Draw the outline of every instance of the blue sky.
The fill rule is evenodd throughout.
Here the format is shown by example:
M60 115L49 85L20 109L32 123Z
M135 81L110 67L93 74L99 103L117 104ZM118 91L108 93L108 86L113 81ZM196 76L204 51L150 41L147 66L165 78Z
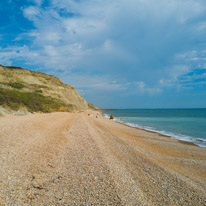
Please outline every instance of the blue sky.
M60 78L66 83L74 86L85 98L89 102L103 108L159 108L206 107L206 0L117 0L31 0L0 0L0 64L18 66L55 75Z

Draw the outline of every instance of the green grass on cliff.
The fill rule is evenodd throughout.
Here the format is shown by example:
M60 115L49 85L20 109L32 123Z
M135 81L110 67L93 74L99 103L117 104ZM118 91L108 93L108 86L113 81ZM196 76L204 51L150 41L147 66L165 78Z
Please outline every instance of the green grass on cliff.
M16 82L13 83L13 82L6 83L2 82L0 82L1 85L9 86L15 89L21 89L25 87L22 83Z
M25 107L31 112L39 112L37 111L44 112L50 112L64 110L61 108L66 108L66 106L62 101L55 99L51 97L48 97L41 95L39 91L31 92L33 93L19 91L13 90L9 90L0 88L0 105L3 106L11 108L13 110L17 110L23 107ZM20 85L15 85L18 86Z

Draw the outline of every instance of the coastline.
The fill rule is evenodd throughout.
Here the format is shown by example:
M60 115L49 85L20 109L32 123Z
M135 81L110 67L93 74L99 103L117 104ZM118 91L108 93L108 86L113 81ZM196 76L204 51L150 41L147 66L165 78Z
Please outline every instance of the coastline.
M189 142L185 140L182 140L174 138L171 136L163 134L157 131L153 131L142 128L136 126L132 126L128 124L118 121L112 120L115 121L117 123L121 124L125 126L127 126L131 128L133 128L144 131L150 133L156 134L160 136L172 139L175 139L179 141L180 143L194 146L199 147L200 147L200 146L192 142Z
M189 144L183 143L179 141L157 133L127 126L107 119L98 111L89 110L79 113L63 113L36 114L21 116L10 115L6 117L1 117L0 132L0 162L1 166L0 171L2 175L0 178L0 205L39 205L43 204L54 205L71 205L75 204L96 205L158 205L195 205L197 206L205 204L206 177L205 173L206 169L206 149Z
M156 133L163 136L178 140L180 142L187 144L195 145L196 146L206 148L206 139L198 138L193 137L184 135L182 134L177 134L173 132L163 131L157 130L157 129L145 126L142 126L140 125L127 122L125 122L115 117L113 120L114 121L121 124L126 125L130 127L135 128L149 132L154 133ZM109 115L106 113L102 112L105 118L109 119ZM113 111L111 110L104 110L107 111Z

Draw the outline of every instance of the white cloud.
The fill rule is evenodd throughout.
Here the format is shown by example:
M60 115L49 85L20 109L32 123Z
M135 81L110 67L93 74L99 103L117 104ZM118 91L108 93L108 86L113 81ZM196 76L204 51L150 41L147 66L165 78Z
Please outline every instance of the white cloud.
M35 6L30 6L24 9L24 16L35 23L36 29L28 33L28 36L33 37L33 44L29 47L45 57L37 60L41 65L47 66L48 58L55 57L48 52L45 53L45 48L55 48L56 52L56 62L54 66L55 69L58 64L60 68L71 67L78 67L81 62L85 61L85 57L89 61L93 61L93 65L97 68L97 61L101 64L105 64L109 58L108 63L112 57L116 62L118 58L125 62L129 67L140 59L142 54L138 50L150 50L155 47L159 48L161 45L155 45L155 42L165 25L172 24L179 22L182 24L188 20L199 15L204 12L206 7L204 7L201 1L188 0L187 2L175 0L159 1L151 0L147 1L137 0L120 0L113 2L107 0L103 1L97 0L93 1L53 0L51 5L43 10ZM118 67L118 63L115 64L110 70ZM40 5L41 1L36 0L35 2ZM74 47L74 45L81 45L81 47ZM107 70L108 66L106 64L104 70ZM162 39L168 40L165 35ZM60 53L63 58L58 58ZM67 14L72 15L67 17ZM146 34L144 31L146 28Z
M137 90L137 92L143 93L143 94L145 93L151 95L156 95L161 93L162 91L163 90L157 87L155 88L150 88L146 86L144 82L140 81L141 82L134 82L133 85L136 86Z
M180 86L180 78L184 75L190 72L191 70L191 68L189 66L185 65L176 65L167 69L169 74L167 78L160 79L159 82L160 86L164 88L165 87L175 87L179 88Z
M33 0L33 2L37 4L39 6L41 6L42 2L42 0Z
M174 67L170 69L170 76L173 81L177 81L179 77L189 72L190 71L190 67L189 67L186 65L175 65Z
M197 65L199 66L197 67L204 68L204 66L206 59L206 49L202 49L198 50L195 50L189 51L182 53L176 55L177 60L184 62L191 65L192 64L197 64L196 67Z
M18 39L32 39L28 46L2 48L0 60L8 64L12 64L13 59L22 60L27 64L39 65L47 69L52 69L54 73L60 68L67 72L79 70L84 74L82 76L72 75L67 79L72 82L74 81L79 83L81 88L106 89L104 91L129 89L128 82L133 82L137 92L151 95L160 93L163 88L169 86L178 86L181 77L194 69L191 62L196 62L204 68L206 55L205 56L201 53L199 48L194 48L192 40L198 37L198 30L204 33L206 29L204 21L197 19L205 14L206 5L204 0L189 0L185 1L173 0L158 1L156 0L119 0L115 1L89 0L85 1L63 0L52 0L50 5L41 9L42 0L33 0L36 6L31 6L24 8L23 13L26 18L34 23L35 29L29 31L23 34L23 37ZM126 83L112 83L113 78ZM86 73L92 73L91 78ZM175 56L174 63L171 59Z
M147 86L144 82L134 82L120 81L110 78L112 77L106 76L90 75L80 74L64 73L60 75L61 79L66 83L73 85L77 90L81 92L81 94L85 94L94 92L98 92L102 93L107 92L105 93L121 92L133 95L145 94L151 96L160 94L162 91L162 89L157 87L152 88Z
M28 7L23 10L24 16L30 20L35 21L36 21L36 17L40 16L41 11L40 10L38 7L32 6L30 6Z
M19 59L17 60L22 60L26 63L30 62L33 58L33 60L37 58L38 58L38 53L34 52L35 51L30 51L30 49L26 46L25 45L21 47L13 47L8 49L2 48L0 48L0 60L1 64L6 65L12 65L13 60Z
M112 77L104 76L93 75L79 74L74 74L70 73L61 77L64 81L66 83L74 85L75 87L76 88L83 91L84 89L86 90L91 89L97 91L113 92L114 91L123 91L127 89L127 84L118 82L118 81L111 78Z

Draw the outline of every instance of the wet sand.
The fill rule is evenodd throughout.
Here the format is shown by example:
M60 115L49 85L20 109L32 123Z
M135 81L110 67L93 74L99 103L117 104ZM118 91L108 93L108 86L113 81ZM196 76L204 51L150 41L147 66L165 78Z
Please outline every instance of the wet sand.
M0 205L196 205L205 205L206 201L206 149L154 133L126 126L107 119L97 112L88 111L76 114L64 113L38 114L22 116L14 116L0 117Z

